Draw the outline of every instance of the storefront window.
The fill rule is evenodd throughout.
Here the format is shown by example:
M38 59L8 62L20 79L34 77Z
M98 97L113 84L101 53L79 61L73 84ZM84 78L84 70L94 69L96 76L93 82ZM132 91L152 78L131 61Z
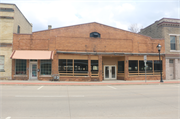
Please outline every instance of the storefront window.
M152 73L153 71L152 65L152 61L150 60L149 59L146 63L146 69L147 73Z
M59 59L59 71L63 73L66 73L66 59Z
M59 72L62 73L72 73L73 69L73 60L69 59L59 59Z
M51 60L41 60L41 75L51 75Z
M88 73L88 60L74 60L74 73Z
M91 70L92 74L98 74L98 60L91 60Z
M129 73L138 73L138 61L134 60L130 60L129 63Z
M152 69L152 61L150 60L149 59L146 63L146 73L152 73L153 72ZM145 66L144 61L139 61L139 73L145 73Z
M157 60L154 60L154 72L160 72L162 69L162 59L161 61Z
M118 73L124 73L124 61L118 61Z
M18 59L14 62L17 62L15 63L16 67L15 65L16 70L15 68L15 74L18 75L25 75L26 73L26 60L20 60Z

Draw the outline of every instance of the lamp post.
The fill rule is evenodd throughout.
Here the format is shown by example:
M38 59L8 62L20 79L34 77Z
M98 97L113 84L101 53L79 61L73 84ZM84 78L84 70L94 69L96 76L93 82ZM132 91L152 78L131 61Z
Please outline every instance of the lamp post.
M162 77L162 63L160 63L160 55L161 45L159 44L158 43L157 48L159 53L159 57L160 69L160 73L161 77L160 82L163 82Z

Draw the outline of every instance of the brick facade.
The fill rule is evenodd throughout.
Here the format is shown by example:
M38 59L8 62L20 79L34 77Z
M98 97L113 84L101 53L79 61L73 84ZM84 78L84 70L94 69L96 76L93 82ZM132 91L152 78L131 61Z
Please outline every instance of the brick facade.
M118 68L117 65L117 61L121 58L123 58L124 64L124 76L120 77L116 75L116 79L131 80L143 80L143 77L137 77L133 78L128 76L128 56L135 56L141 59L146 53L148 57L156 57L158 60L158 51L156 47L158 43L162 45L161 53L165 53L164 40L162 39L153 39L149 37L126 31L108 26L101 24L93 22L93 23L84 24L72 26L46 30L37 32L33 32L32 34L14 34L13 38L13 50L33 50L50 51L54 51L54 58L52 61L52 74L58 74L58 59L64 53L58 53L58 51L69 52L73 52L68 55L73 55L81 57L83 54L77 54L81 52L86 53L84 56L87 56L88 64L88 76L84 77L65 77L61 76L60 79L62 81L100 81L104 80L104 65L116 65L116 73ZM91 57L96 57L97 55L99 76L97 77L91 77ZM99 38L90 37L90 33L97 32L101 34L101 37ZM38 80L50 80L51 77L40 76L40 72L38 72ZM13 61L12 79L16 79L17 76L14 76L15 62ZM165 60L162 54L163 62L163 78L165 75ZM160 76L149 76L148 79L152 79L156 80ZM40 60L38 60L38 69L40 69ZM104 59L110 59L104 64ZM30 67L27 63L27 69ZM27 73L27 77L29 77L29 73ZM98 54L92 54L94 53L100 53Z

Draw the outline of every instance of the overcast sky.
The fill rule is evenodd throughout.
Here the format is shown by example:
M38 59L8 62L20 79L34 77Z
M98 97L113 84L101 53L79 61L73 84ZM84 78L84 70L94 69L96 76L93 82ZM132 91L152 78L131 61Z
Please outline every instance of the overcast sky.
M167 18L180 18L180 0L0 0L3 3L12 3L17 5L17 6L28 20L29 22L33 24L33 31L47 30L48 25L52 25L52 28L56 28L61 27L86 23L92 22L96 22L114 27L126 30L128 30L128 27L132 24L138 24L139 27L145 27L164 17Z

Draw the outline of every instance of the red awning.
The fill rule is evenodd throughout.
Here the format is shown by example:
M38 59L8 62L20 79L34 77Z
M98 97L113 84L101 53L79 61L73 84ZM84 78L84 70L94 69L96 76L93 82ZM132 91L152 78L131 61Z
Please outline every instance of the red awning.
M53 59L53 55L54 51L42 51L28 50L17 50L13 51L13 52L10 58L13 59L38 59L42 60L45 59L43 60L48 59Z

